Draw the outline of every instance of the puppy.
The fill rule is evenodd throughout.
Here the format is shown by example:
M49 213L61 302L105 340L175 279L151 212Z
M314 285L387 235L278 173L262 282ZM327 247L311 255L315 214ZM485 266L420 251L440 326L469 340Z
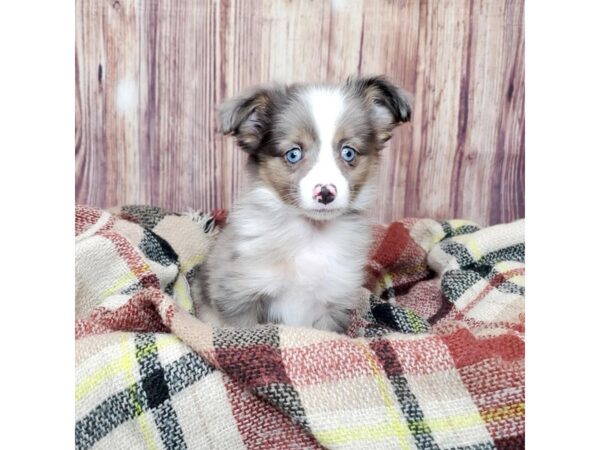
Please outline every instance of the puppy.
M351 311L358 306L364 270L371 242L369 222L363 214L377 195L376 186L379 155L394 127L411 119L411 107L408 95L382 77L350 78L344 85L295 85L256 88L224 103L220 110L222 132L235 136L238 146L249 154L248 167L251 183L232 209L228 224L218 236L214 246L192 283L192 294L199 317L216 325L246 327L269 322L343 332L348 324Z

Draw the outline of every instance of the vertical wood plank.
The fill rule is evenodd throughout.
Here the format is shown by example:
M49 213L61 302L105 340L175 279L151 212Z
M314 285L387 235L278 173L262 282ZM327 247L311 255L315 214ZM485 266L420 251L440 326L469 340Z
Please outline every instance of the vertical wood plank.
M221 164L221 155L211 147L216 139L214 124L214 109L217 93L216 61L215 52L218 21L218 8L215 2L157 2L156 56L153 70L156 74L156 132L154 156L158 164L152 173L157 179L156 191L153 191L153 204L180 210L190 207L208 210L216 203L222 203L221 186L222 182L218 168Z
M521 0L510 0L505 7L502 28L504 32L504 40L502 48L506 68L501 79L503 99L499 120L500 124L496 150L496 156L493 166L492 191L490 195L488 223L505 223L525 216L525 112L524 107L525 95L524 62L524 12Z
M106 113L104 117L105 137L104 141L106 160L107 179L106 202L110 204L117 204L124 198L136 198L141 204L151 200L145 194L140 166L142 160L138 136L140 120L140 100L139 95L140 83L139 24L144 19L140 16L139 3L134 0L120 0L118 1L105 1L104 44L106 55L103 84L104 100L106 107Z
M411 94L417 94L416 76L418 63L417 44L421 30L419 16L420 11L419 2L411 1L408 2L371 2L365 3L361 41L359 73L366 75L384 74ZM414 114L415 120L396 129L392 138L382 154L378 189L380 194L371 215L381 222L388 222L404 216L406 208L405 199L409 161L418 150L412 144L414 128L418 126L418 115ZM415 99L415 108L419 107L420 97Z
M327 17L329 2L307 1L280 1L263 2L263 37L261 41L261 60L268 62L262 75L266 75L268 80L284 83L296 82L300 80L308 82L319 82L325 79L327 68L328 37L329 29L325 24L330 22Z
M360 68L362 61L362 46L365 29L365 0L347 0L345 1L333 1L327 4L326 13L323 17L323 27L322 38L323 48L327 50L325 55L326 69L323 79L332 82L344 82L348 76L360 73Z
M414 132L412 149L408 161L404 213L412 216L442 219L452 216L451 211L453 193L451 187L453 165L455 153L456 135L459 123L461 78L463 62L466 58L465 49L468 37L468 1L441 0L437 2L423 2L420 7L418 53L416 88L416 97L413 122Z
M469 33L468 44L461 82L461 104L455 154L453 180L451 184L454 216L470 217L476 215L488 216L491 223L512 220L523 215L522 202L513 204L514 198L510 193L510 185L519 183L511 178L515 172L522 171L523 167L519 168L518 155L524 152L522 134L524 88L523 84L522 49L522 11L513 2L491 2L483 0L471 1L469 16ZM519 84L515 92L515 83Z
M106 198L107 183L106 156L107 148L104 141L104 124L105 108L103 87L106 68L104 45L104 34L105 10L104 5L93 2L76 1L76 16L77 20L76 33L75 75L76 83L76 146L75 150L76 164L76 201L104 207L107 203Z

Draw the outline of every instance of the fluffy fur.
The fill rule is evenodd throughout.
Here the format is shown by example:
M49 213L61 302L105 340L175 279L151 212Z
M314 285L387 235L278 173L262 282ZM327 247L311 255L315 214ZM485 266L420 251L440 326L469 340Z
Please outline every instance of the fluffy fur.
M269 322L312 327L342 332L347 325L350 311L357 306L363 281L363 271L370 245L369 224L363 214L374 199L379 154L395 126L410 119L411 107L406 94L381 77L349 79L345 85L296 85L254 89L225 103L220 110L223 133L234 135L240 147L249 153L250 187L233 208L227 225L219 235L214 247L192 283L192 294L200 317L217 325L249 326ZM301 160L293 164L284 156L292 149L301 150ZM355 159L348 161L341 156L344 148L356 151Z

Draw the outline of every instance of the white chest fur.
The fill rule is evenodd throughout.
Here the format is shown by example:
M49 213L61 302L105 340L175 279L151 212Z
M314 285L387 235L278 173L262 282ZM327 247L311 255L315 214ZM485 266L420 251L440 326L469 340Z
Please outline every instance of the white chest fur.
M281 272L275 263L273 269L279 276L278 290L275 301L271 305L269 312L270 319L288 324L310 326L327 312L329 307L349 305L355 300L362 282L364 259L361 251L354 247L357 238L355 227L351 222L335 221L320 227L301 219L295 223L290 223L288 232L300 238L281 249L282 253L286 251L288 263Z
M242 298L261 296L269 298L267 314L268 320L292 325L311 326L332 308L354 308L358 300L363 280L363 271L370 242L368 224L365 219L358 215L344 216L329 221L313 222L285 207L265 202L269 195L258 191L239 204L212 255L213 276L220 272L230 288ZM260 202L260 208L256 203L257 198Z

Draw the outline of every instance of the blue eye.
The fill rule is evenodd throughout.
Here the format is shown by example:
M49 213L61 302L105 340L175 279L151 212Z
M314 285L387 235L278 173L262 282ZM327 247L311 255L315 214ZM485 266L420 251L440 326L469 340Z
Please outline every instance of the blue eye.
M289 163L294 164L298 163L302 158L302 151L298 148L293 148L285 153L285 158Z
M344 146L341 150L341 158L347 162L352 162L356 157L356 150L348 146Z

